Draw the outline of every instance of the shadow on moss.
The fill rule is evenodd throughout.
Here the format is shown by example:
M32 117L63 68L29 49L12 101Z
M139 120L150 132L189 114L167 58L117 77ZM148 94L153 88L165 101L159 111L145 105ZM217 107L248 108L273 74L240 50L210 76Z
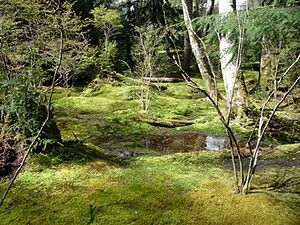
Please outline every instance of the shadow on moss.
M105 161L109 164L120 166L125 166L129 164L133 159L129 158L124 159L108 153L105 149L100 148L88 145L78 141L67 141L69 142L64 142L63 146L60 147L47 154L37 154L33 155L33 159L34 163L43 167L49 167L58 165L64 163L73 162L77 162L79 163L84 162L88 162L97 160L101 160Z

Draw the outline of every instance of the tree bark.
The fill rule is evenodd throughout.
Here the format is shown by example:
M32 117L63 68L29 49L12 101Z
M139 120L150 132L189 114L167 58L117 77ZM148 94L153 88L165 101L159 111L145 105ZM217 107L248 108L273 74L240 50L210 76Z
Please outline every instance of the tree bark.
M184 36L184 55L183 64L183 68L188 74L190 70L190 64L192 57L192 52L189 37L189 35L187 31ZM187 7L188 11L188 13L191 19L192 19L193 15L193 0L186 0Z
M271 50L272 46L272 45L269 40L268 42L265 37L263 37L262 44L261 56L260 61L260 65L259 78L258 83L260 90L267 91L269 90L269 85L268 81L271 76L273 78L275 73L276 67L275 63L274 56Z
M185 25L188 31L190 42L190 46L191 44L192 51L196 59L197 64L203 80L207 91L212 98L215 99L217 98L217 93L215 85L214 80L213 74L209 65L209 64L206 59L205 54L203 51L204 49L200 45L198 42L198 38L194 30L193 29L191 19L189 15L188 8L186 4L185 0L180 0L182 1L182 3Z
M227 102L230 102L233 95L233 92L237 75L236 59L233 54L233 53L229 51L233 48L233 44L229 39L230 34L227 33L224 37L224 35L221 36L219 46L220 44L220 51L221 57L220 59L221 67L226 95ZM224 1L219 1L219 14L224 14L223 19L227 19L225 14L235 11L235 8L233 4L232 5L232 0L222 0Z
M230 39L231 32L220 36L220 41L219 45L221 58L220 59L222 73L226 95L228 110L232 112L240 117L243 113L243 109L246 108L245 95L243 91L241 83L239 80L240 79L238 75L239 69L239 62L241 55L236 56L232 51L234 44ZM236 11L236 5L234 0L224 0L219 2L219 14L222 15L223 20L225 21L228 13ZM240 6L239 5L238 10L244 8L244 4Z

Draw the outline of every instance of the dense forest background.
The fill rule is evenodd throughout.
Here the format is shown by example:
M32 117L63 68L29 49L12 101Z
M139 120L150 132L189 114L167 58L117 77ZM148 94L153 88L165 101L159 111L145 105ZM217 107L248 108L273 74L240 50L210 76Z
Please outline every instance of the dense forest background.
M18 202L33 197L31 188L24 190L25 196L10 197L8 193L16 179L16 190L22 191L22 184L44 182L51 186L51 181L34 180L32 173L49 173L59 177L54 169L67 166L70 174L74 173L72 165L82 164L79 170L83 179L75 180L69 187L56 178L55 188L75 191L85 180L96 192L103 183L94 185L90 180L86 181L86 166L96 168L94 174L102 174L114 193L103 196L106 200L121 191L111 183L126 182L126 188L155 176L153 183L141 184L137 190L144 193L148 187L168 178L173 172L182 189L170 188L183 210L198 211L182 202L182 193L190 195L196 190L203 193L202 181L199 177L201 173L209 174L221 183L228 183L232 190L218 190L217 195L228 193L250 194L258 190L282 192L279 197L272 192L268 194L283 204L283 212L290 216L288 224L296 224L299 217L299 177L299 147L300 137L299 52L300 18L299 1L293 0L252 1L248 0L225 1L203 0L134 0L128 1L74 0L0 0L0 166L1 188L4 194L1 206L8 195L8 206L0 212L8 215L6 224L12 221L11 216L24 217L19 211ZM200 219L183 218L174 212L167 222L140 216L137 220L124 214L125 223L108 218L104 224L199 224ZM99 224L102 217L100 206L95 202L89 205L83 224ZM131 178L117 177L115 169L119 167L134 174L138 168L153 168L148 178L127 174ZM245 211L239 211L241 216L255 202L271 209L262 217L268 217L275 212L264 197L258 195L257 200L244 199ZM166 195L168 183L162 188L154 191L163 199L173 202ZM207 214L206 224L215 224L213 215ZM108 171L100 171L96 163L104 164ZM229 224L227 216L220 218L220 224ZM238 224L247 224L236 217L229 217ZM157 205L152 208L152 204L140 206L146 211L149 207L155 211ZM211 153L208 142L211 138L215 143ZM234 212L231 198L227 212ZM196 172L202 166L212 170ZM256 221L252 217L246 220L261 223L260 216ZM162 212L167 212L164 203L160 203ZM171 171L161 174L168 164ZM277 221L283 221L284 216L278 214ZM220 204L227 204L228 199L223 199ZM13 207L13 214L9 214L9 207Z

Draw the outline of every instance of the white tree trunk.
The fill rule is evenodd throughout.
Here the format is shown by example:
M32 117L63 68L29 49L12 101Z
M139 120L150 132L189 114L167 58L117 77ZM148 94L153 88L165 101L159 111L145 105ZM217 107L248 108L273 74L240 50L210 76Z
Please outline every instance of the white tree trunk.
M233 53L229 51L233 46L233 45L229 39L227 34L226 36L221 38L220 43L220 51L221 57L220 61L221 63L221 67L224 83L226 94L228 104L230 102L232 97L236 79L237 73L236 60L233 55Z
M237 12L237 19L236 24L239 28L240 33L238 39L239 37L238 49L236 54L233 53L234 43L230 38L231 33L221 34L220 37L220 53L221 57L220 59L223 78L227 101L228 109L229 115L228 113L229 118L232 111L236 114L237 118L241 118L244 114L244 110L247 106L246 98L244 93L242 87L240 80L238 77L239 69L241 61L242 44L243 34L244 33L241 18L241 17ZM246 10L249 6L247 0L223 0L219 2L219 13L222 17L223 22L227 19L227 14L235 11ZM234 3L237 2L237 4Z
M220 53L221 57L220 59L223 78L226 94L227 101L228 105L231 102L232 98L237 75L237 66L236 59L234 56L232 51L233 45L232 41L229 40L230 33L229 33L224 36L224 35L221 36L219 46L220 44ZM236 9L235 8L233 0L221 0L223 1L219 1L219 14L223 14L223 18L226 19L226 14L234 11Z

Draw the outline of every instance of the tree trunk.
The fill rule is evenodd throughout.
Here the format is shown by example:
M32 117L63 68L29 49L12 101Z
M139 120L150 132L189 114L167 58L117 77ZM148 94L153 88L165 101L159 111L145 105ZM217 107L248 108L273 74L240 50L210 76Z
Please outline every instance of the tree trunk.
M270 54L268 50L266 48L262 47L260 62L259 81L258 80L259 89L262 90L266 91L268 87L268 76L270 75L271 71L271 65Z
M238 58L234 55L232 51L234 44L229 38L231 34L228 33L224 35L221 35L220 40L220 52L221 58L220 58L222 74L226 93L227 105L229 110L240 117L243 113L241 110L246 107L246 104L243 92L241 83L238 76L239 66ZM235 0L224 0L219 2L219 14L223 15L223 20L226 20L226 14L227 14L236 10ZM242 8L243 6L238 7Z
M220 45L220 52L221 56L220 61L221 63L221 67L226 95L227 102L231 102L231 100L237 75L236 59L230 51L233 47L233 44L229 39L230 34L226 34L226 35L221 37L219 45ZM232 0L222 0L224 1L219 1L219 14L225 14L230 12L234 12L235 8L232 4ZM222 19L226 19L226 15L224 15Z
M200 4L200 0L195 0L195 8L194 17L199 17L200 15L200 10L199 6Z
M189 37L189 35L187 31L184 36L184 55L183 64L183 68L186 73L189 73L190 71L190 64L192 57L192 52ZM188 10L189 15L192 20L193 14L193 0L186 0L186 2Z
M205 85L205 87L208 92L213 99L217 99L217 93L214 81L213 73L212 72L208 62L207 63L206 57L203 51L203 46L202 49L198 42L198 39L194 30L193 29L190 16L189 15L188 7L187 6L185 0L182 0L182 4L184 17L185 25L188 31L190 42L191 47L194 55L195 56L198 67Z
M106 53L108 50L109 36L108 34L105 34L105 40L104 45Z
M269 90L271 83L268 82L269 79L274 77L276 73L276 62L274 54L272 52L272 43L269 42L271 41L267 41L265 37L264 37L262 41L262 46L260 62L260 68L259 79L258 83L260 90L267 91Z
M192 52L190 44L189 37L188 33L186 32L184 36L184 55L183 64L183 68L186 73L189 73L190 71L190 64L192 57Z
M108 27L105 28L104 33L105 38L104 43L105 51L108 51L109 41L110 38L113 32L113 28L112 28L108 26Z

